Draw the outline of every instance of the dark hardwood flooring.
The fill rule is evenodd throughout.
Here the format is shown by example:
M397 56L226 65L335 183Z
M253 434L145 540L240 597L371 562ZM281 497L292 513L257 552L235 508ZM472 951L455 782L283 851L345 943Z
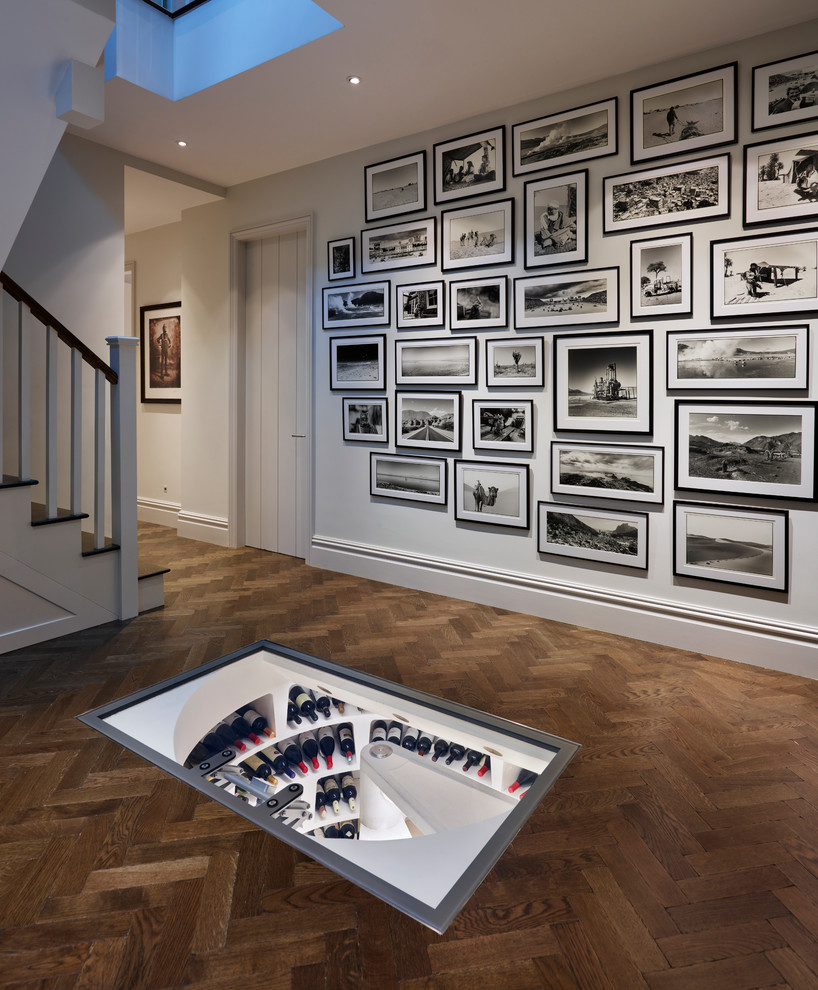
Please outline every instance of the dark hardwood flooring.
M197 990L399 990L774 990L818 989L818 682L316 569L298 560L248 549L232 551L180 539L169 529L140 526L142 552L169 565L165 609L0 658L0 985L25 990L119 990L193 987ZM76 714L264 637L576 740L584 747L444 936L433 933L77 722Z

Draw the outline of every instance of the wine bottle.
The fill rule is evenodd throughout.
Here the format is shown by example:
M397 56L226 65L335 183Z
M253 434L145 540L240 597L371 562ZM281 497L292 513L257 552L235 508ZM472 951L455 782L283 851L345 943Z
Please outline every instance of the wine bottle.
M300 748L294 741L290 741L284 750L284 755L291 765L298 766L303 774L308 774L308 767L304 762Z
M274 738L275 734L272 730L267 719L256 710L250 706L244 706L238 710L239 714L249 723L251 730L258 735L262 734L270 738Z
M346 839L355 839L357 836L357 828L355 822L350 820L346 820L341 822L339 826L340 832L340 837Z
M410 726L407 726L403 734L401 745L401 747L410 751L416 751L419 733L420 731Z
M315 803L315 807L316 811L320 817L325 818L327 813L326 808L326 799L323 791L320 786L316 788Z
M480 763L477 774L478 777L481 778L490 770L491 766L490 756L484 755Z
M241 738L237 738L230 726L224 723L220 723L213 731L221 740L223 744L237 749L241 752L245 751L247 747L242 741Z
M295 773L291 770L287 759L276 746L269 746L267 749L260 751L260 756L272 765L275 773L284 774L290 778L295 778Z
M318 720L315 702L311 696L304 688L299 685L294 685L289 692L289 699L293 702L300 713L314 722Z
M386 741L387 735L387 723L383 720L376 720L371 727L370 742L381 742Z
M240 762L239 766L243 768L251 777L258 777L274 785L278 783L278 779L274 775L272 765L267 762L256 755L250 755Z
M321 754L324 756L328 770L333 768L333 755L335 751L335 738L331 727L325 725L318 729L318 743Z
M301 733L298 738L298 743L305 758L309 759L312 763L314 769L319 771L320 767L318 760L319 746L314 732L310 730Z
M242 717L234 713L225 720L239 737L244 738L249 738L256 746L262 742L259 736L255 734L247 721Z
M432 761L437 762L441 756L445 755L448 752L450 744L445 740L441 738L434 740L433 749Z
M339 748L345 756L348 763L351 763L355 754L354 740L352 726L347 723L338 726L338 740Z
M335 815L340 815L340 803L341 793L337 781L334 777L327 777L318 783L323 789L325 797L327 803L332 805L333 811Z
M400 747L403 733L403 725L398 721L393 720L389 724L387 732L387 742Z
M344 714L345 710L345 707L343 702L334 697L331 699L334 707L338 710L339 714Z
M302 722L299 711L292 701L288 701L286 719L288 723L298 725Z
M316 707L326 719L329 719L331 714L330 708L331 702L329 696L322 692L319 692L315 700Z
M524 769L519 772L516 780L508 789L509 793L514 793L521 787L526 787L532 783L536 779L537 775Z
M324 838L340 838L340 830L336 824L331 824L324 827Z
M462 768L463 771L467 773L471 768L473 766L478 763L482 755L479 751L473 750L468 750L466 760Z
M222 749L221 740L214 736L218 748L215 750L205 745L204 741L197 743L188 755L184 764L186 768L191 768L207 760L212 755Z
M425 733L421 733L418 738L417 743L417 749L418 755L423 756L431 750L432 742L431 737Z
M313 830L312 835L319 838L325 837L325 833L323 827L318 827Z
M350 810L355 811L356 806L355 799L357 796L357 789L355 785L353 776L348 773L342 776L341 781L341 790L344 800L348 803Z
M449 754L446 760L446 765L451 765L452 762L461 760L466 755L466 749L462 745L455 743L451 743L449 749Z

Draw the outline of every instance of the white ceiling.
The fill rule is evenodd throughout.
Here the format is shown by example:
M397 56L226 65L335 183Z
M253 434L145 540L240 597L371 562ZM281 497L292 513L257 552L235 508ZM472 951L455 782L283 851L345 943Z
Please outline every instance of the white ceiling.
M115 78L106 84L105 123L81 136L197 178L224 187L561 91L815 18L815 0L792 0L782 5L763 0L542 0L326 0L319 4L346 27L200 93L174 103ZM803 52L818 47L817 37L804 37ZM362 77L356 88L345 81L351 73ZM176 146L177 138L188 140L187 149Z

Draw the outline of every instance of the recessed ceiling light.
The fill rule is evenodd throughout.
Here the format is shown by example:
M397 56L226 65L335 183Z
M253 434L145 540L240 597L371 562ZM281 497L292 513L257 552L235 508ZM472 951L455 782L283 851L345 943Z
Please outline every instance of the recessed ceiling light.
M184 140L177 140L176 142L179 147L183 148L187 146L187 142Z
M361 81L359 77L355 75L347 76L347 81L352 85L358 85Z

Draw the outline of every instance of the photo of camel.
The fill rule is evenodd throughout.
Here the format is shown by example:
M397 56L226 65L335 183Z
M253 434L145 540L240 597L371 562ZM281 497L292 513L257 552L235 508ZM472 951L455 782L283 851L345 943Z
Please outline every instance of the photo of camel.
M525 464L468 461L456 460L454 464L455 470L455 520L507 526L529 529L529 467Z

